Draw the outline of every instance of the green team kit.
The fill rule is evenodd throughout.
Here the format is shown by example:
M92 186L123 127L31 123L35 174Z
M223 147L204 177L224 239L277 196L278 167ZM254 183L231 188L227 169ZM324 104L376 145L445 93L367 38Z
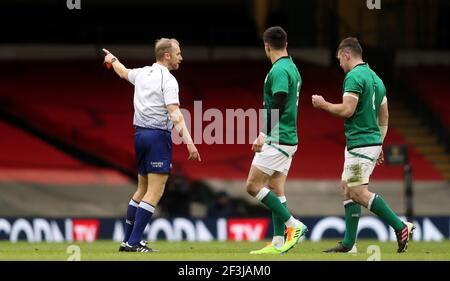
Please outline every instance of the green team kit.
M298 139L297 134L297 121L298 101L300 93L301 83L301 78L298 70L291 57L285 56L275 61L267 75L264 84L264 115L266 123L265 127L272 130L268 130L266 142L262 151L256 153L251 166L256 166L259 170L271 177L276 172L281 173L287 176L293 157L297 148ZM285 253L294 246L305 233L308 229L304 224L294 218L289 212L286 204L286 200L283 201L279 196L265 186L262 190L266 189L268 193L259 199L262 203L272 211L272 217L274 229L274 238L281 238L282 243L277 239L265 247L259 250L251 251L250 254L278 254ZM275 110L283 108L283 112L279 118L274 117ZM297 222L294 226L287 227L288 223L293 224ZM281 97L279 93L284 93ZM276 149L278 153L274 152Z
M352 117L346 118L344 123L345 129L347 150L345 158L343 178L347 183L349 187L353 187L368 184L370 176L375 166L376 161L381 150L382 140L381 134L378 124L378 113L381 106L386 95L386 89L383 82L373 70L369 67L367 63L362 63L357 65L350 71L346 74L343 85L343 93L358 93L358 104ZM406 222L402 222L380 195L372 193L367 208L372 212L387 222L395 231L399 247L397 251L398 253L406 251L409 239L414 231L415 227L412 223ZM343 251L347 252L352 249L356 241L359 218L361 214L361 207L358 203L348 199L345 205L345 213L346 229L343 240L341 243L345 249L338 247L327 250L327 252L336 252Z
M279 122L268 135L267 141L288 145L297 145L298 141L297 132L297 120L298 102L302 80L299 72L291 57L286 56L279 59L275 62L266 77L264 85L264 107L266 115L265 117L266 122L270 123L271 117L271 111L273 104L274 94L280 92L287 93L285 109L284 113L279 118ZM269 129L271 124L267 124L267 128Z
M343 85L343 94L350 92L358 94L359 98L358 104L353 116L345 119L344 126L348 150L359 147L382 145L381 134L378 125L378 112L383 99L386 95L386 90L384 84L374 71L369 67L367 63L363 63L356 66L346 74Z

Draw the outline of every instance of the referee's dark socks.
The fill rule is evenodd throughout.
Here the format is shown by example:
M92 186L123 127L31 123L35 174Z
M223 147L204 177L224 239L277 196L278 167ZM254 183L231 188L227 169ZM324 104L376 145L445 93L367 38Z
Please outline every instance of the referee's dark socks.
M142 237L143 233L153 214L155 209L155 207L148 203L143 201L141 201L138 208L136 212L135 221L131 235L128 241L129 246L134 246L138 245Z
M131 233L132 232L135 220L136 212L139 205L139 202L135 201L132 199L131 199L128 205L126 216L125 227L125 235L123 241L123 242L127 242L129 240Z

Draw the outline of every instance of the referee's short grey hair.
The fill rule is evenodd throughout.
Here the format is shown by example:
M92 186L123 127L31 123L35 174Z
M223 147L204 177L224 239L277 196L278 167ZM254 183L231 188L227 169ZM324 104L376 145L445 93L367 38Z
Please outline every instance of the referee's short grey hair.
M168 39L169 38L160 38L155 41L155 54L156 60L161 60L163 57L165 53L169 53L173 50L172 49L173 44L179 45L179 43L176 39L172 38Z

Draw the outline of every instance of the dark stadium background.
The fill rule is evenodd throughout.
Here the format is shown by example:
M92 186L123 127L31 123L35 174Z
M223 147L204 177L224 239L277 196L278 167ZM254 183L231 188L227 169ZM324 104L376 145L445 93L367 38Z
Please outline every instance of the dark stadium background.
M407 145L413 180L412 219L416 220L421 230L415 239L429 241L449 240L450 199L450 110L450 66L449 1L401 0L380 0L381 9L368 9L367 1L347 0L297 1L293 0L260 0L248 1L226 0L159 0L155 1L133 0L125 1L81 0L81 9L68 9L66 1L47 0L25 1L4 0L0 5L0 201L0 240L50 241L108 239L120 240L121 222L136 182L133 144L132 107L133 87L102 66L102 48L110 49L127 67L137 67L153 63L153 42L159 37L175 37L181 44L184 60L179 71L173 73L179 82L182 107L192 112L195 101L202 102L203 112L210 108L221 110L259 108L262 103L262 85L270 64L265 57L261 37L263 29L279 24L288 31L289 50L299 68L303 79L299 115L299 148L291 169L286 189L290 210L312 226L329 219L328 230L310 239L342 236L337 225L342 223L343 208L339 193L339 181L342 170L344 137L342 120L311 108L311 94L320 94L335 102L340 100L343 74L335 58L335 50L341 39L350 36L358 37L363 46L364 58L386 83L391 117L386 145ZM269 213L245 193L245 181L252 157L249 144L199 144L203 163L188 163L185 146L174 146L174 170L155 217L161 223L169 223L175 234L162 231L149 238L178 240L193 236L194 240L263 239L271 235ZM384 165L376 169L371 179L371 188L383 195L397 213L406 215L404 167ZM369 221L359 236L394 240L386 225L381 235ZM256 237L230 232L230 225L264 227ZM176 225L180 218L196 229L201 222L211 234L202 236Z

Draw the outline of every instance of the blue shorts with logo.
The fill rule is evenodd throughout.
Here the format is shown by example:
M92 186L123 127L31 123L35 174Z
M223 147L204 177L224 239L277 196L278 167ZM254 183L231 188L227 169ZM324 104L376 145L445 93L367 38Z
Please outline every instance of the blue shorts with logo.
M147 175L149 173L158 173L169 174L172 166L172 147L171 132L158 129L135 127L134 141L136 158L138 170L138 173L143 176Z

